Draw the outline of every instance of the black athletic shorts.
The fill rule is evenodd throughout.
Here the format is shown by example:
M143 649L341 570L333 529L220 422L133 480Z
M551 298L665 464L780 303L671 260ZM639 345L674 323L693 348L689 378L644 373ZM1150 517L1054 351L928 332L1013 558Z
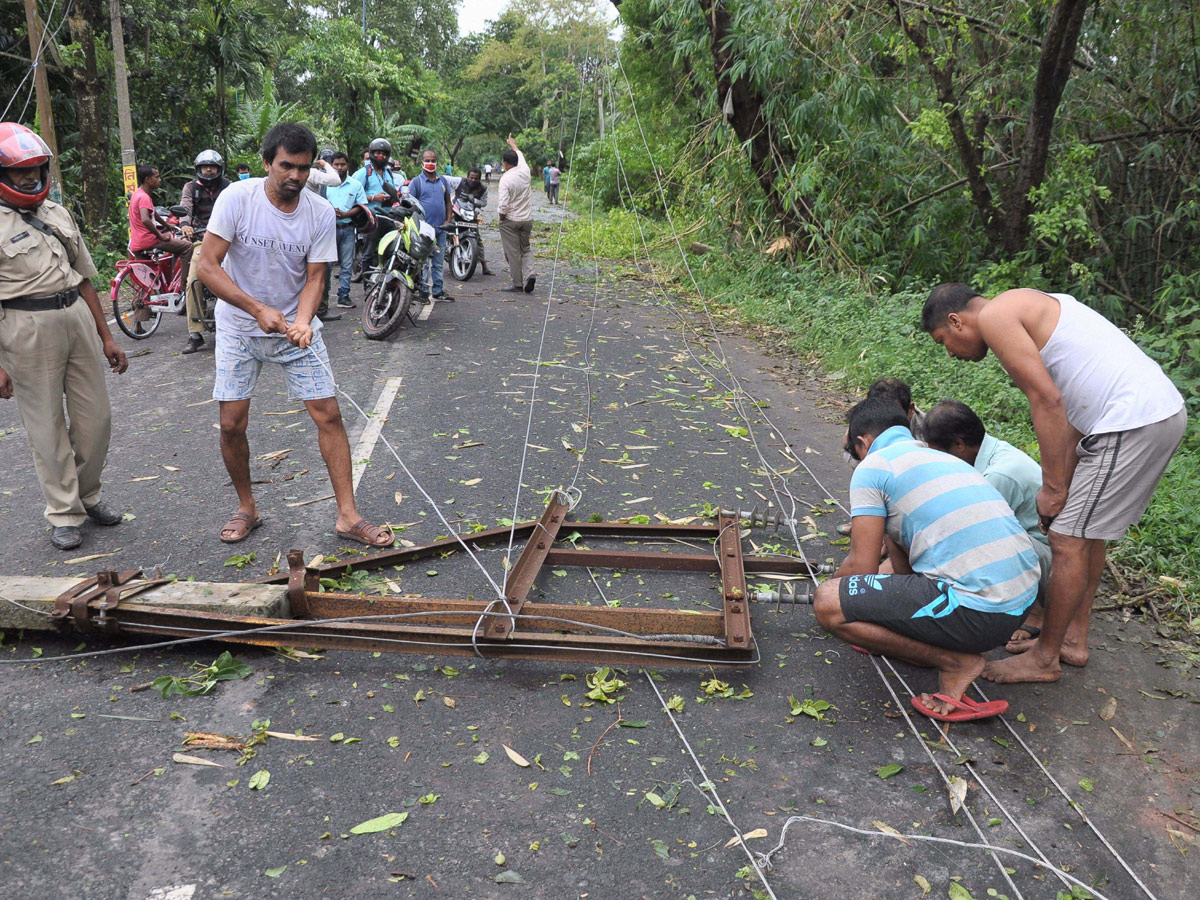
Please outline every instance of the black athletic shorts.
M1015 629L1021 625L1025 617L1024 613L982 612L960 605L946 582L917 574L905 575L851 575L840 580L839 595L843 615L848 622L872 623L922 643L960 652L984 653L1006 643Z

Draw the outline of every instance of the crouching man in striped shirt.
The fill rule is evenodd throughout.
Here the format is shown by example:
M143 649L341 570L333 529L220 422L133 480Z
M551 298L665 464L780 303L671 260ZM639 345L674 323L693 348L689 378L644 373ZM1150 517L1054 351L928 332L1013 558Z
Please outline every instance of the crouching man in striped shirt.
M1036 597L1040 564L1029 538L1000 494L966 462L929 448L912 438L907 417L893 402L867 398L849 412L846 450L859 464L851 479L850 494L853 523L851 550L835 576L817 588L814 607L818 621L828 631L859 649L939 670L938 692L913 698L915 710L942 721L962 721L998 715L1008 709L1005 702L978 703L964 694L985 667L984 653L1006 642ZM879 548L885 539L894 574L879 575Z

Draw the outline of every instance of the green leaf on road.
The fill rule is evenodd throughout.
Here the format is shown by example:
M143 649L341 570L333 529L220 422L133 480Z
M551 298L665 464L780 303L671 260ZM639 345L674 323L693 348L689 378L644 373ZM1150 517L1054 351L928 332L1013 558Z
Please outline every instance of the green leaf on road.
M249 788L252 790L260 790L264 788L269 784L271 776L268 770L263 769L255 772L249 779Z
M405 812L399 813L389 813L363 822L350 829L350 834L368 834L381 832L398 826L406 820L409 814Z
M892 763L878 768L875 773L880 779L887 779L897 774L905 768L901 765Z

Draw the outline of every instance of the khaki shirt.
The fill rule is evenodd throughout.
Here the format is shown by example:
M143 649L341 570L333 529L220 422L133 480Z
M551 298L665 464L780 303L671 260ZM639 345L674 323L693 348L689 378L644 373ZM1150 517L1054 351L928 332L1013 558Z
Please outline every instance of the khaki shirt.
M86 278L96 277L98 273L78 227L70 213L60 204L47 200L32 213L64 237L72 247L75 261L72 266L66 247L56 237L44 234L26 223L17 212L5 206L0 206L0 300L48 296L77 286Z

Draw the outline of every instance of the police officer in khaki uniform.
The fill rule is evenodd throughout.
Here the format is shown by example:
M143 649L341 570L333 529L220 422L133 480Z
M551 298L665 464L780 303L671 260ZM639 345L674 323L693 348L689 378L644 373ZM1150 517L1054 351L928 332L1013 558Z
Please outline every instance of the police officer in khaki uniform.
M44 515L51 526L51 543L65 551L82 544L81 525L88 519L102 525L117 525L123 516L100 501L101 476L109 445L112 418L104 374L105 359L116 374L125 372L128 365L124 352L116 345L94 287L88 279L98 274L75 221L64 207L48 199L50 150L39 136L20 124L0 122L0 398L16 398L46 502Z

